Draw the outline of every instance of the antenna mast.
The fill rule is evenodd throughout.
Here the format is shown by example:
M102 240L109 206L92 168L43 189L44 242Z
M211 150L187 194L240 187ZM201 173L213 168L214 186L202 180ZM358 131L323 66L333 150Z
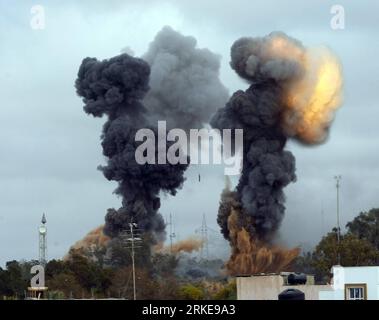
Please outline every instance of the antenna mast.
M342 177L343 176L339 175L334 177L336 181L337 202L336 210L337 218L337 234L338 252L338 262L339 266L341 264L340 247L340 240L341 236L340 229L340 212L339 201L339 197L340 181Z
M39 263L43 266L45 267L47 260L47 242L46 237L47 239L47 232L46 223L47 221L44 212L41 220L41 224L39 228Z

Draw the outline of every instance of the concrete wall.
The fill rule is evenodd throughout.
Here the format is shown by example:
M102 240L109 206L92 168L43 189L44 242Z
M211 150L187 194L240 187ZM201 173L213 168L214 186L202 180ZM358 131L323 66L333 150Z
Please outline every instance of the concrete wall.
M332 290L332 287L328 285L303 285L289 286L284 285L283 277L280 275L258 275L260 276L241 277L237 277L236 281L237 283L237 300L278 300L278 294L287 289L294 288L304 292L306 300L319 300L319 293L321 290L326 291Z
M237 277L236 281L237 285L237 300L277 300L278 293L281 292L280 288L283 284L283 278L279 275L263 275L261 276Z
M327 292L320 292L319 297L320 300L345 300L345 284L366 284L367 288L367 300L379 300L379 267L373 266L368 266L366 267L333 267L333 274L335 275L337 269L342 270L342 275L340 270L339 275L340 280L336 286L336 290L331 291Z
M367 300L375 300L379 299L379 267L344 267L344 274L345 278L344 282L347 284L354 284L365 283L367 286Z

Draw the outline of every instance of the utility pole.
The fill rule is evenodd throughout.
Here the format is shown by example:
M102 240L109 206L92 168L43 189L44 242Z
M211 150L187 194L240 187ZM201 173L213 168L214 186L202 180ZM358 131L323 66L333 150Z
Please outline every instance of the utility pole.
M138 236L135 234L139 231L137 229L137 224L131 221L129 224L129 232L126 232L120 236L126 240L128 246L131 250L132 269L133 285L133 299L136 300L136 283L135 262L135 249L138 248L138 242L142 241L142 239ZM130 248L129 246L130 243Z
M340 247L340 236L341 238L340 229L340 214L339 201L339 197L340 181L342 177L343 176L339 175L334 177L336 181L337 202L337 235L338 253L338 262L339 266L341 264Z
M136 285L135 272L135 268L134 251L134 238L133 227L138 225L134 224L136 223L129 223L131 236L131 240L132 258L133 282L133 297L135 301L136 299Z

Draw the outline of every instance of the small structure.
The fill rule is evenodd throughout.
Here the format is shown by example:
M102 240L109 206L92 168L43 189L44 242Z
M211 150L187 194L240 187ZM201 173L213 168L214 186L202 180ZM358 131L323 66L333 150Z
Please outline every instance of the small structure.
M47 287L28 287L28 295L26 299L29 300L36 300L45 299L47 298L46 294L48 289Z
M31 285L28 289L28 291L26 299L32 300L47 299L47 293L48 289L45 285L45 278L44 269L46 265L47 261L47 244L46 240L47 236L47 230L46 223L47 221L44 212L41 220L41 224L38 230L39 236L39 265L32 266L31 273L33 274L38 271L38 274L31 279ZM38 279L38 283L37 281L33 279Z
M333 277L332 290L322 291L319 292L319 300L379 300L379 266L366 266L350 267L334 266L332 269Z
M238 276L236 280L237 284L237 300L278 300L279 294L288 289L295 289L301 291L304 295L305 300L319 300L319 292L322 290L327 291L333 288L329 285L314 285L314 276L311 275L297 274L289 272L283 272L279 274L262 274L247 276Z

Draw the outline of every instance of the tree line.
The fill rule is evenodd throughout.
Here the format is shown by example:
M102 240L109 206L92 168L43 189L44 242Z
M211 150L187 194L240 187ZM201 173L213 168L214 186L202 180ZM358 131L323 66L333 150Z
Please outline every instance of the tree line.
M50 260L45 267L46 284L49 288L48 297L52 299L111 298L133 299L132 274L130 251L121 243L116 240L111 243L111 256L107 256L105 249L100 247L92 248L88 251L78 250L71 250L67 259L61 260ZM223 262L215 260L197 260L193 258L186 260L182 264L198 267L186 270L182 275L177 273L181 256L165 253L159 253L151 254L150 248L142 246L136 254L136 267L137 299L189 299L193 300L214 299L236 299L236 288L235 281L221 272L216 276L207 274L204 270L218 267ZM340 239L338 243L338 230L335 228L324 236L312 251L303 254L297 258L292 267L292 271L314 274L317 283L329 283L331 279L331 267L340 263L343 266L370 266L379 265L379 209L372 209L367 212L362 212L346 225L346 231L340 235ZM39 261L8 261L4 269L0 267L0 299L25 299L31 276L29 269Z
M331 271L332 265L353 266L374 266L379 265L379 209L375 208L366 212L362 212L351 221L346 224L346 231L340 235L340 239L338 243L338 230L335 228L324 236L316 246L313 251L307 252L297 258L294 267L296 271L315 275L316 283L329 283L332 276Z

